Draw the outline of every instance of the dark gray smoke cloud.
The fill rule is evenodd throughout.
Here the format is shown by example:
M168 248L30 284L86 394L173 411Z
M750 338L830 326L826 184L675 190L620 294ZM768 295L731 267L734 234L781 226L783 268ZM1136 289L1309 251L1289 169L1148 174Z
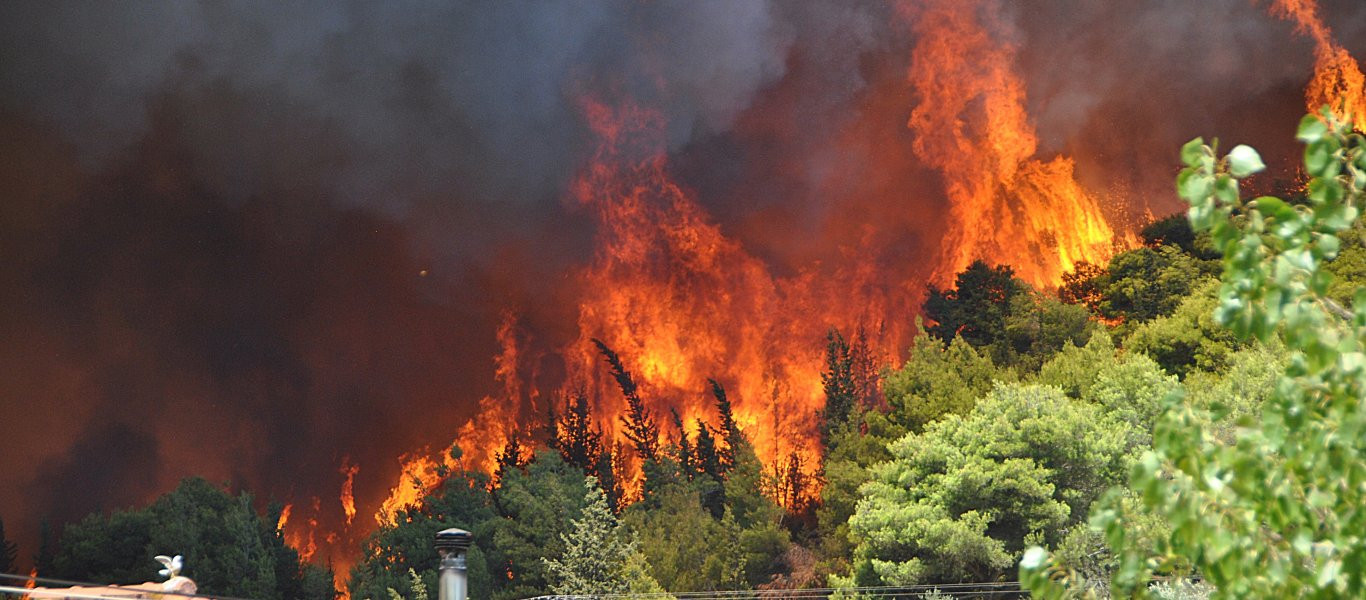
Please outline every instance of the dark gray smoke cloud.
M596 144L580 115L579 98L633 99L666 115L671 165L725 230L782 275L869 259L896 285L935 249L944 208L938 177L909 159L909 29L885 2L622 2L312 3L176 2L9 2L0 4L0 335L0 400L5 450L0 455L0 513L30 546L38 518L72 519L92 510L136 503L192 473L230 481L279 498L336 497L343 457L362 467L355 484L362 511L392 484L397 453L447 441L481 396L493 392L494 328L503 309L518 311L528 335L547 348L573 337L578 296L563 274L592 255L592 219L567 208L561 196ZM1087 184L1101 190L1117 180L1144 193L1120 212L1171 211L1169 164L1176 145L1200 133L1266 145L1269 157L1294 157L1288 140L1312 56L1307 42L1248 0L985 3L1001 14L1015 43L1044 152L1072 153ZM1366 56L1366 7L1351 0L1324 2L1324 17L1355 56Z
M520 2L427 3L176 3L130 6L99 2L9 4L0 31L6 63L0 77L7 106L32 110L55 123L90 162L115 157L146 132L149 104L166 91L211 90L210 102L225 90L240 93L245 104L228 113L184 115L207 156L204 178L234 200L260 191L271 177L298 177L298 152L332 155L327 174L301 173L323 178L343 199L400 213L426 196L474 195L466 201L501 203L542 202L564 184L586 144L573 98L602 81L643 97L668 113L676 142L694 133L724 130L760 87L780 77L793 33L764 2L715 2L693 3L542 3ZM319 127L332 134L319 140Z

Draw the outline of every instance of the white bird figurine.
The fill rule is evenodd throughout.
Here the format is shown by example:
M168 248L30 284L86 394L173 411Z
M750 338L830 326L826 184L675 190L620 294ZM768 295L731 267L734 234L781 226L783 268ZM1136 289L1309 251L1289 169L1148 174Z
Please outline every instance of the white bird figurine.
M153 558L165 567L159 571L159 574L168 578L162 585L163 591L187 594L193 594L197 592L197 585L191 580L179 574L183 567L183 557L179 555L168 557L164 555L159 555Z
M170 579L178 576L183 567L183 559L182 555L176 555L172 558L164 555L158 555L153 558L165 567L159 571L159 574Z

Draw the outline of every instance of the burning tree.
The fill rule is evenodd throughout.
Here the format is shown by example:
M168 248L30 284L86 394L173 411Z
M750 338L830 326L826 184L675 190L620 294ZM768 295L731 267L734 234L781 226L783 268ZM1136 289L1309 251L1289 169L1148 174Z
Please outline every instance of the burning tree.
M611 368L611 375L616 381L627 403L627 413L620 418L626 430L625 436L634 446L642 460L657 461L659 457L659 428L652 411L647 407L639 395L637 386L631 373L627 370L618 355L601 340L595 338L591 340L597 347Z

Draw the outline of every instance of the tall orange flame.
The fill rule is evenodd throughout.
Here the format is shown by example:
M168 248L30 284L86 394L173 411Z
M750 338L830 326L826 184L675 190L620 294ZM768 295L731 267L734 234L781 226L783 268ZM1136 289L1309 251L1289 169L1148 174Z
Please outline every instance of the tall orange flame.
M292 511L292 504L285 504L278 519L277 523L276 530L283 532L287 527Z
M1305 94L1306 106L1312 113L1327 105L1340 116L1351 116L1356 122L1366 118L1366 77L1353 57L1333 39L1332 33L1319 16L1316 0L1273 0L1270 9L1273 15L1295 23L1297 33L1310 36L1314 43L1315 58L1314 75L1306 86Z
M577 336L560 348L569 386L583 385L596 401L598 423L611 439L624 440L618 419L625 404L591 339L600 339L621 356L666 436L672 435L667 410L677 409L689 427L716 418L706 379L715 378L726 386L739 424L770 468L799 464L809 471L819 468L818 414L823 406L821 345L828 330L866 328L874 353L893 361L909 341L914 306L904 299L923 289L922 275L932 269L887 271L856 257L831 269L809 268L781 277L726 232L669 170L664 114L628 101L606 101L591 97L580 100L583 114L598 143L591 158L570 185L567 203L592 217L597 226L592 262L568 274L567 281L579 290ZM900 7L917 40L908 76L915 94L908 122L917 158L941 172L951 208L948 230L932 272L942 282L979 257L1011 265L1022 278L1042 287L1055 286L1080 261L1101 263L1133 238L1110 227L1097 199L1077 184L1070 157L1038 158L1038 140L1025 110L1024 81L1013 72L1016 49L1002 34L1005 26L990 15L998 0L924 0ZM501 349L493 361L501 392L481 399L478 414L460 429L455 440L465 453L459 461L425 451L400 456L401 475L374 518L384 526L440 483L440 465L493 471L497 453L512 435L528 432L526 407L536 408L535 368L540 356L526 356L525 333L518 330L516 315L506 313L497 333ZM883 125L906 133L896 121Z
M944 283L979 257L1009 263L1020 277L1039 287L1056 287L1078 262L1103 263L1112 253L1117 240L1096 199L1075 181L1073 159L1060 156L1047 161L1036 158L1037 137L1024 108L1025 84L1013 69L1016 51L1006 25L994 16L1002 10L996 0L927 0L900 4L901 13L917 37L908 76L917 96L907 125L916 135L914 148L918 157L944 174L952 219L934 279Z
M302 524L293 519L294 505L291 503L284 506L276 525L276 529L282 536L286 544L298 552L301 560L308 561L316 554L319 546L316 538L319 526L319 515L321 508L321 500L317 497L312 497L311 510Z
M602 424L610 431L617 429L614 416L623 412L622 400L590 339L598 337L622 356L660 422L665 422L669 406L677 409L687 421L709 417L713 408L705 383L710 376L721 380L735 396L736 419L752 439L761 458L776 463L779 457L795 450L812 466L819 451L814 442L814 420L821 401L819 341L839 306L813 304L807 279L782 280L772 277L765 266L722 232L686 190L673 181L666 168L663 116L629 103L614 107L591 99L583 101L584 113L600 142L593 159L571 188L573 202L595 215L600 230L594 262L576 275L586 291L579 310L579 338L564 350L573 380L586 383L601 401Z
M345 517L346 526L350 526L357 511L356 510L353 492L354 479L359 469L359 465L350 463L349 457L345 457L339 471L345 477L340 494L340 501Z
M417 505L423 497L440 483L437 460L431 458L429 449L422 452L404 455L399 459L402 466L398 481L375 515L376 521L381 525L392 525L396 522L399 512Z

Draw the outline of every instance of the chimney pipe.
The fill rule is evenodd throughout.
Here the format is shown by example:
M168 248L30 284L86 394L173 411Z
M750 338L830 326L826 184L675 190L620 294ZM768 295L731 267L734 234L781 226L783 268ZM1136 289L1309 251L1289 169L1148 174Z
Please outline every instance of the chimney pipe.
M439 600L467 600L468 594L466 567L466 551L472 542L472 535L467 531L455 528L439 531L435 536L435 547L441 557L439 575Z

